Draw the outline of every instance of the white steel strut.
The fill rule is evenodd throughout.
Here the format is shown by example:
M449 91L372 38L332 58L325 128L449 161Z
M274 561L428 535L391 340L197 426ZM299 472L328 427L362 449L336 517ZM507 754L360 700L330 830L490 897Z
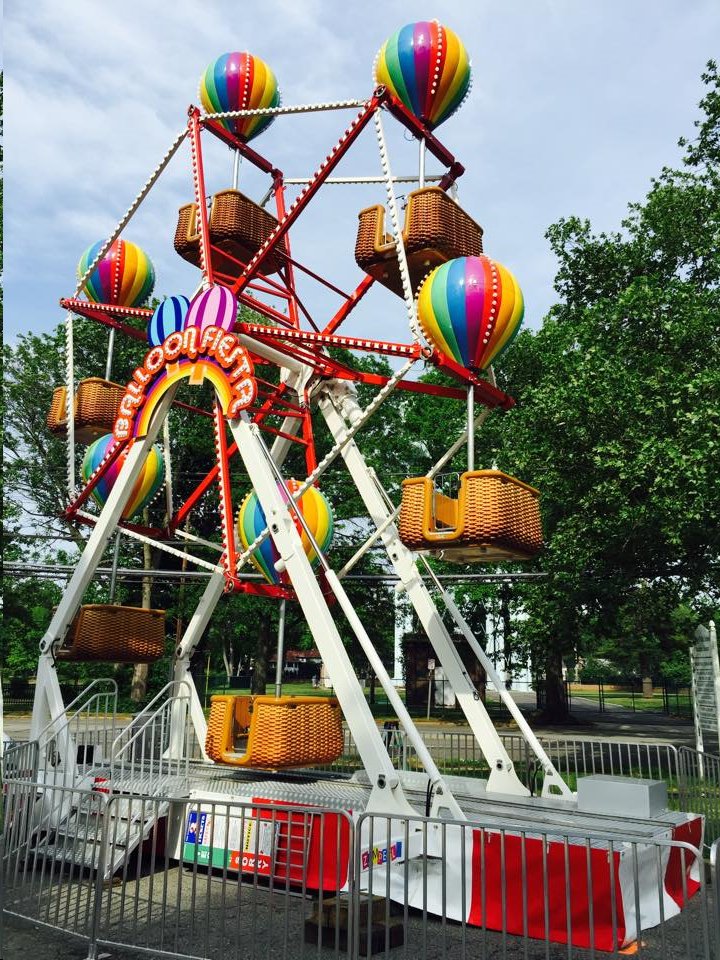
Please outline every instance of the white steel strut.
M469 676L428 589L420 576L414 554L400 541L396 525L389 520L392 512L378 488L377 482L354 440L344 446L342 455L370 516L378 529L382 529L381 538L394 568L436 653L455 694L490 768L487 790L491 792L528 797L529 792L519 779L509 756ZM345 433L349 426L362 412L352 388L345 382L331 382L323 386L319 398L319 407L335 440ZM570 799L572 794L553 766L522 715L516 710L516 719L522 733L540 761L546 773L544 791L559 792ZM465 621L457 619L458 609L451 603L447 607L466 637L469 627ZM501 683L492 669L487 675L500 693ZM472 648L477 655L479 645L476 640ZM482 657L483 666L487 658Z
M138 478L154 441L170 409L178 386L173 386L163 396L145 437L134 442L123 463L117 479L109 494L61 600L40 643L40 657L30 734L30 739L36 739L51 721L61 722L65 709L54 664L53 650L62 642L81 603L84 594L106 549L109 540L115 532L130 491Z
M230 421L230 428L259 502L263 510L274 542L294 589L321 656L333 680L334 689L372 785L368 808L405 816L412 812L359 683L329 608L305 552L293 518L279 489L257 426L244 419Z

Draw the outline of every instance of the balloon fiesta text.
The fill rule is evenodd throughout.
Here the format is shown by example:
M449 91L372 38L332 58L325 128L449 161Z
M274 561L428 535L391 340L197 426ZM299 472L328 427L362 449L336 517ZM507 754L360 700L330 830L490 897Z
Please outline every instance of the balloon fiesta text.
M142 365L135 370L119 406L113 432L117 441L145 435L155 407L168 388L179 380L189 378L191 385L199 385L207 376L215 387L223 413L229 419L235 418L254 401L257 390L252 360L235 335L215 326L209 326L201 330L195 326L171 333L160 346L153 347L146 355Z

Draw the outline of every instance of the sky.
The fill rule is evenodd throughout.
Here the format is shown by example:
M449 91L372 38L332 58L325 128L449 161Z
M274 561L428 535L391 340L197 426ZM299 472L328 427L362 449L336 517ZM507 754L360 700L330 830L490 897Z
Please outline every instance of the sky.
M630 201L641 200L663 165L679 163L678 136L692 134L704 63L720 49L720 4L715 0L536 0L445 0L432 4L390 0L374 5L312 0L266 0L262 3L186 0L158 4L129 0L114 5L84 0L4 0L5 133L5 336L48 331L64 317L57 300L74 292L77 260L89 244L107 237L186 121L188 104L198 101L198 79L212 59L229 50L247 50L263 58L276 73L285 105L365 98L373 91L372 63L385 38L408 21L438 17L461 37L473 60L473 89L464 106L436 132L468 170L459 182L459 202L485 228L485 251L514 271L526 297L526 323L536 328L553 302L555 262L543 233L563 216L589 217L597 231L618 229ZM326 186L292 231L293 255L349 291L362 278L353 256L358 211L384 199L382 185L358 187ZM143 246L156 265L156 295L192 294L199 273L175 254L172 244L178 207L193 199L188 147L184 145L122 236ZM355 111L278 118L253 144L289 177L310 176L343 132ZM407 340L406 314L401 301L385 291L373 289L344 330L349 334ZM337 175L378 175L381 170L372 126L338 169ZM389 117L385 122L393 174L417 171L417 149ZM208 193L231 185L232 160L228 149L215 142L206 152ZM319 325L327 320L339 303L312 284L301 290ZM239 187L256 200L264 194L269 181L243 164Z

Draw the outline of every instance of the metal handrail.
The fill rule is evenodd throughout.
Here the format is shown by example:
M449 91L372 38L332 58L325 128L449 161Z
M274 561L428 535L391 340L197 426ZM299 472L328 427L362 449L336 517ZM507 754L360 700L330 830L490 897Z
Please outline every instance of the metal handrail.
M118 687L116 681L111 678L97 678L89 683L64 709L65 725L69 725L70 722L77 717L80 713L88 704L91 698L87 697L89 691L95 686L99 684L110 684L113 689L104 692L106 696L112 694L114 698L114 703L113 714L116 714L117 706ZM39 742L43 735L56 723L60 720L60 716L51 719L39 733L35 739ZM83 698L86 698L86 702L79 707L72 716L68 716L68 712ZM103 691L93 694L94 697L103 695Z
M164 707L174 699L186 696L190 699L190 689L187 681L169 681L153 698L131 721L131 725L136 723L144 714L148 714L146 721L139 727L135 731L116 753L116 747L124 734L125 730L120 732L113 742L110 755L111 764L121 756L123 751L127 749L159 714ZM187 692L184 696L179 694L165 695L174 687L184 687ZM151 713L150 708L163 697L163 702L160 707Z

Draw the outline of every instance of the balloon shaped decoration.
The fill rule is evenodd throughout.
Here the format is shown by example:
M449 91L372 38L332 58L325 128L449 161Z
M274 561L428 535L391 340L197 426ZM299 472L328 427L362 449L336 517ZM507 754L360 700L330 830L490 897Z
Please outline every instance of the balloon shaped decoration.
M129 496L122 514L123 520L128 520L139 514L150 503L164 483L165 475L165 464L161 450L157 445L153 445L146 459L140 475ZM82 479L86 483L108 453L115 440L112 433L99 438L88 447L84 456L81 469ZM103 507L118 476L127 455L127 450L115 460L92 491L92 495L99 506Z
M469 92L471 81L471 66L466 49L455 33L437 21L418 21L404 26L387 40L377 55L373 69L373 77L376 84L382 84L430 129L437 127L457 110Z
M232 331L236 322L237 308L237 302L233 293L225 287L218 285L212 285L206 290L201 291L190 303L184 326L189 327L195 326L203 329L208 326L216 326L228 331Z
M148 343L153 347L162 345L165 339L172 333L181 331L184 327L190 301L184 296L171 296L163 301L158 305L148 323L147 332Z
M447 262L435 268L424 281L418 296L418 318L425 337L443 353L464 367L475 371L484 370L507 348L519 329L524 315L523 295L515 277L504 266L484 255L458 258Z
M155 273L151 260L141 248L133 243L120 239L116 239L85 283L84 290L90 301L132 307L141 305L151 295L155 281ZM103 241L99 241L87 249L80 259L78 266L78 278L83 277L103 246Z
M247 52L230 52L222 55L209 65L200 80L199 93L202 105L207 113L214 113L275 107L280 106L281 98L275 75L268 65L261 59ZM270 114L221 120L222 125L246 142L261 133L275 119Z
M332 509L327 499L316 487L310 487L302 496L298 502L302 515L319 547L324 552L331 543L334 528ZM237 530L245 550L267 526L264 512L258 501L256 494L252 492L244 500L238 515ZM251 559L254 565L265 577L271 583L279 584L285 579L274 567L280 556L272 540L269 536L258 549L252 554ZM299 521L291 509L306 554L312 563L317 561L317 555ZM298 481L292 479L287 481L288 489L293 493L301 486Z

